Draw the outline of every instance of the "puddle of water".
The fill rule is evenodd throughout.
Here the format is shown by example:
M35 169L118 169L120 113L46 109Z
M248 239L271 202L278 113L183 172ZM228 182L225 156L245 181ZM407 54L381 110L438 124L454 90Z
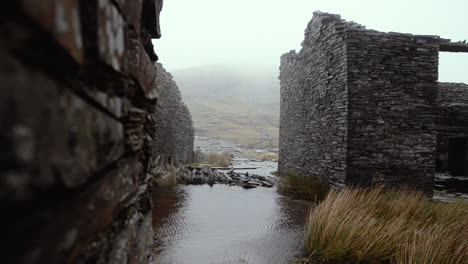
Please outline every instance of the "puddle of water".
M274 263L288 263L293 257L301 254L301 249L306 216L309 207L309 203L289 199L278 194L274 188L261 188L246 190L239 187L231 187L223 185L216 185L212 186L179 186L169 191L154 190L154 220L155 236L157 250L151 263L176 264L240 263L241 259L253 264Z

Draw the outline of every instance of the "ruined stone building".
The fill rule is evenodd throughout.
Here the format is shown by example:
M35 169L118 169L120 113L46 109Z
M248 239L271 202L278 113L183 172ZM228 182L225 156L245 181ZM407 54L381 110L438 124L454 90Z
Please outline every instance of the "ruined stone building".
M174 159L189 161L192 135L190 115L185 107L179 106L168 115L151 118L158 104L165 101L165 88L176 94L173 87L166 83L167 74L155 68L156 57L151 40L160 37L159 15L163 0L55 0L43 1L21 0L2 2L0 10L0 129L1 153L0 188L2 248L2 263L147 263L150 257L153 239L152 224L152 176L146 172L156 152L164 152L162 145L156 143L161 132L155 122L172 118L176 112L178 122L184 123L183 133L174 133L166 139L176 146L178 141L185 146L172 151L184 153ZM171 98L171 103L180 105L179 98Z
M416 35L370 30L356 23L343 20L337 15L315 12L305 31L305 39L299 52L292 51L282 56L280 69L281 97L279 173L291 172L319 177L334 186L384 184L392 187L409 186L431 194L436 169L458 174L468 175L468 85L459 83L438 83L438 52L468 52L468 44L454 43L436 36Z
M154 112L151 115L156 127L156 134L153 143L154 147L152 148L154 157L160 156L162 162L166 162L176 164L187 164L193 161L194 155L194 129L190 113L187 106L182 101L181 94L172 75L165 70L159 62L156 66L158 79L159 93L159 100Z

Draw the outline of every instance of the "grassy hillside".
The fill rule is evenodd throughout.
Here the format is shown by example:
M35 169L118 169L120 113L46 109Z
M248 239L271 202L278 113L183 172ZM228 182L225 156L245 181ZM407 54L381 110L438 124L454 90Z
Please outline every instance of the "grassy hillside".
M263 105L248 105L234 102L230 102L224 99L212 97L208 98L192 98L185 100L191 112L197 136L198 135L216 138L237 143L250 148L259 149L268 149L277 148L278 144L278 135L279 131L278 127L279 113L275 106Z
M190 109L197 135L220 139L240 144L245 147L256 149L273 149L278 147L279 127L279 86L276 68L254 67L250 65L208 65L174 72L174 77L181 91L184 101Z

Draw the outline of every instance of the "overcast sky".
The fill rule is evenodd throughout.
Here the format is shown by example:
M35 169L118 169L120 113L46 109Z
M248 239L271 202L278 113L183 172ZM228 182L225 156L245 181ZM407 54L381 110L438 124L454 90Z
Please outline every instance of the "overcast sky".
M279 67L279 57L284 53L293 49L299 50L304 36L304 29L312 17L312 13L317 10L324 12L339 14L346 20L358 22L368 28L386 32L391 31L417 34L436 35L456 41L468 39L468 0L309 0L165 0L161 16L162 38L154 41L156 51L162 63L170 71L202 65L234 63L264 64L270 67ZM441 53L439 69L441 81L468 82L468 53Z

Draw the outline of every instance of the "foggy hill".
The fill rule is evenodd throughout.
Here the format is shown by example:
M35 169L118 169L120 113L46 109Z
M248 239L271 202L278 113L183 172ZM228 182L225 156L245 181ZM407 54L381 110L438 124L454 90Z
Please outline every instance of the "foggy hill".
M275 66L270 67L253 65L229 65L206 65L172 72L181 92L184 102L188 105L194 121L195 130L197 135L221 139L240 144L247 148L258 149L275 149L278 145L279 107L280 93L279 89L278 70Z
M279 104L279 98L280 96L279 89L278 70L276 66L271 67L254 65L224 64L217 65L205 65L172 72L184 98L185 99L204 97L224 99L246 104Z

